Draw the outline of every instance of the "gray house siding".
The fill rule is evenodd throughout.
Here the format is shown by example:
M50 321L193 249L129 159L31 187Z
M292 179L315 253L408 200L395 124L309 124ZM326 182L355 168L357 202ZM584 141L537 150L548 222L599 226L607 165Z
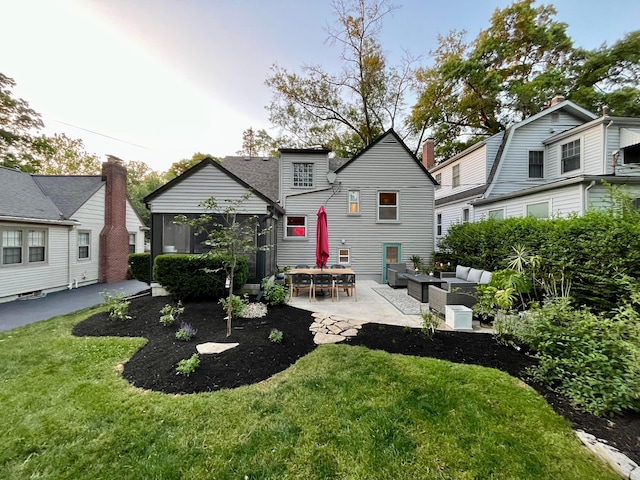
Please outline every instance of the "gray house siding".
M287 215L306 215L308 231L306 240L284 238L283 224L279 228L278 265L315 264L316 212L322 204L327 212L330 253L329 264L338 262L338 249L349 249L351 258L350 264L360 278L381 281L383 266L383 245L390 243L401 244L402 261L409 263L410 255L419 255L426 261L431 261L434 244L433 229L434 213L434 187L429 177L415 160L393 136L388 135L338 172L336 179L332 187L327 181L326 189L300 195L291 195L285 198ZM400 221L391 223L377 221L377 198L380 191L399 192ZM360 194L360 214L348 215L348 194L349 190L358 190ZM283 175L284 185L287 177Z

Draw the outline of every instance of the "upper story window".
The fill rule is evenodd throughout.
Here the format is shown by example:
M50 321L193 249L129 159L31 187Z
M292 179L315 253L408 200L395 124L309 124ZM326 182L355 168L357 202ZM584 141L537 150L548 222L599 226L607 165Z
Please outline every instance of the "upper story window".
M452 166L452 187L456 187L460 186L461 182L460 181L460 166L459 164Z
M435 186L435 189L439 189L441 186L442 179L442 175L443 174L439 173L435 175L435 179L438 184L438 185Z
M307 229L306 216L287 216L286 219L285 238L290 238L307 239Z
M360 196L360 192L357 190L349 190L348 195L348 214L359 214L360 212L359 206L360 200L359 201Z
M580 169L580 140L574 140L576 141L569 142L561 146L561 173L565 173L570 171Z
M540 150L541 151L529 151L529 168L529 172L528 174L529 178L544 178L544 151Z
M399 192L378 192L378 221L399 221Z
M313 187L313 163L293 163L293 185L297 187Z
M3 229L0 237L1 265L15 265L37 263L41 263L46 261L47 238L46 230L22 228Z

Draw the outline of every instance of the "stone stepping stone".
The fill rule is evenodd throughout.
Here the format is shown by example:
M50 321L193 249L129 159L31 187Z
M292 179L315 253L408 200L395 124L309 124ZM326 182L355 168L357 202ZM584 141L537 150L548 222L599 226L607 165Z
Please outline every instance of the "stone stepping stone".
M214 354L221 353L227 350L238 346L240 343L224 343L206 342L208 343L198 344L196 348L199 354Z

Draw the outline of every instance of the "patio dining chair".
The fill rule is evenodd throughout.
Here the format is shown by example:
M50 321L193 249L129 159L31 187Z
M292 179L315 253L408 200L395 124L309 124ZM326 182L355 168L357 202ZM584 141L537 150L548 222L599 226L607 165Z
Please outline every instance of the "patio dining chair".
M300 290L304 290L305 289L309 290L309 298L311 299L312 292L313 286L312 275L305 273L295 273L291 275L290 293L290 297L293 297L294 290L298 296Z
M318 288L323 289L329 289L331 293L331 297L333 302L334 294L334 288L333 275L328 273L318 273L313 275L312 299L316 299L317 291Z
M344 269L346 268L345 265L341 264L333 264L329 267L332 269Z
M337 276L335 282L336 300L339 301L340 291L342 288L349 297L349 290L351 290L353 295L354 301L358 302L357 301L356 282L355 278L355 274L342 274Z
M297 266L296 264L294 268L299 269L307 269L312 268L308 265L306 264L298 264Z

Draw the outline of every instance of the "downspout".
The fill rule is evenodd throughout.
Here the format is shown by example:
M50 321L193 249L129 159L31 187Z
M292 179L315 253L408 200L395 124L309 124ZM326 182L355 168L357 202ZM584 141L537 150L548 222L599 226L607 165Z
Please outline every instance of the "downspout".
M585 188L584 187L583 196L583 209L582 216L584 216L586 212L588 205L588 190L590 190L595 184L595 180L592 180L589 185Z
M71 289L72 281L72 263L71 259L72 257L71 234L74 227L70 226L68 230L68 246L67 251L68 265L67 280L68 288Z

